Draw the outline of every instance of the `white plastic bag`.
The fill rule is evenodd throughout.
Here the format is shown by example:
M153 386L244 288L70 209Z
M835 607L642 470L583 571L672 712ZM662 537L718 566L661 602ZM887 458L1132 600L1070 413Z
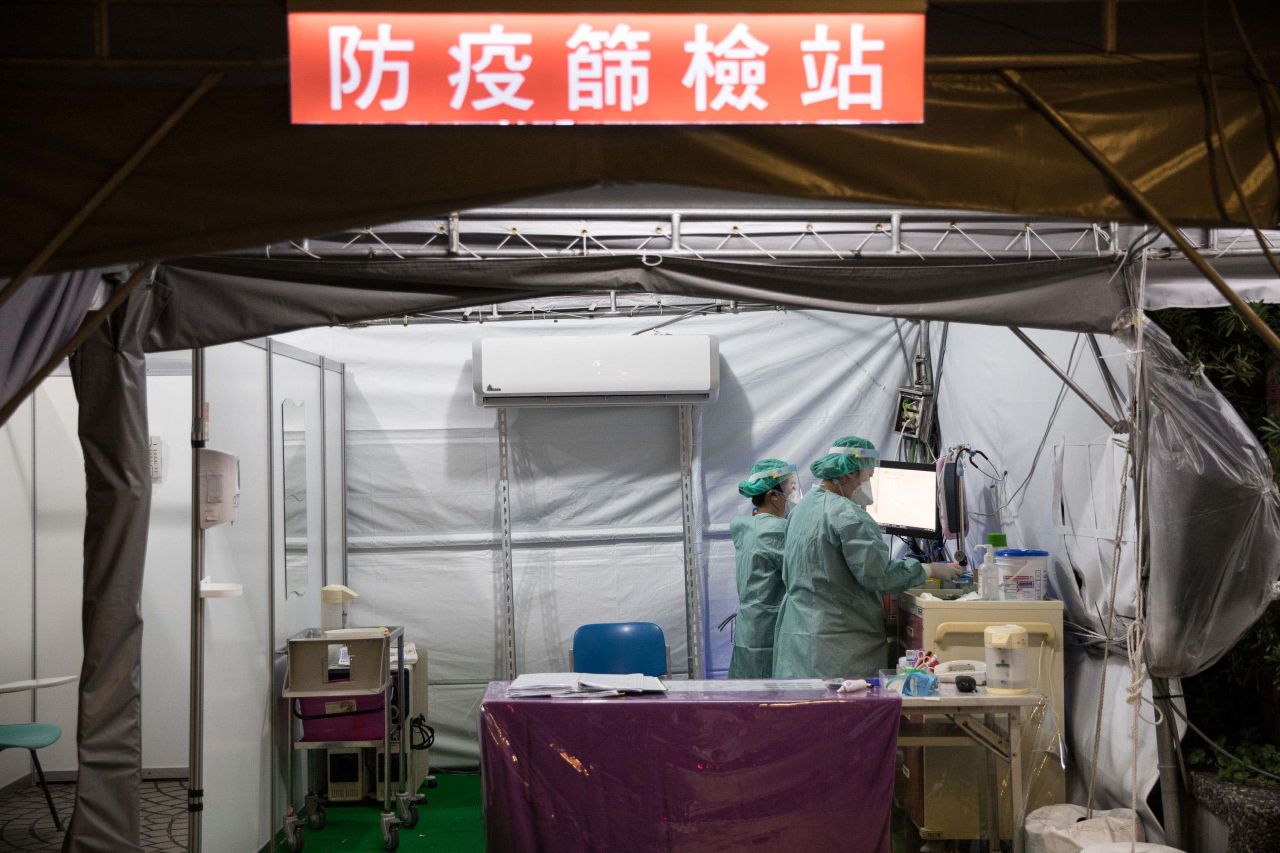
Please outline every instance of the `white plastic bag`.
M1029 814L1025 820L1026 853L1081 853L1087 848L1109 842L1124 842L1123 847L1128 850L1132 841L1142 842L1145 838L1140 821L1134 821L1134 814L1130 809L1094 810L1092 819L1084 820L1087 811L1084 807L1072 804L1057 804L1039 808ZM1146 845L1139 845L1140 851Z

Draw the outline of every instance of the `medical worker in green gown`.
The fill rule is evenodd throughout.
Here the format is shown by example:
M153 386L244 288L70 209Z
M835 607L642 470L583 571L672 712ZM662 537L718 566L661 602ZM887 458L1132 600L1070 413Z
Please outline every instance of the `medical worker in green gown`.
M739 484L738 491L743 497L750 498L754 507L753 514L737 516L731 522L730 530L735 549L736 583L739 597L729 678L742 679L761 679L771 677L773 662L773 642L778 608L783 596L782 568L783 550L787 527L786 514L800 497L796 467L778 459L764 459L754 464L750 477Z
M888 665L882 596L921 585L928 575L952 580L959 572L958 566L928 563L928 569L913 557L893 561L879 527L864 508L875 501L869 483L879 455L871 442L855 435L838 439L830 450L809 467L821 486L810 490L789 517L783 564L783 577L786 588L775 635L773 676L777 678L845 678L873 676Z

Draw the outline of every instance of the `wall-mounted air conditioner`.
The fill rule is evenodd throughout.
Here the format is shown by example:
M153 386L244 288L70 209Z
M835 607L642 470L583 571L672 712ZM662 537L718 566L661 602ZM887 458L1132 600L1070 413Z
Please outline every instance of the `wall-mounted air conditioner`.
M474 341L472 363L475 399L478 405L492 407L654 405L696 404L714 400L719 388L718 339L704 335L619 335L615 336L565 336L484 338Z

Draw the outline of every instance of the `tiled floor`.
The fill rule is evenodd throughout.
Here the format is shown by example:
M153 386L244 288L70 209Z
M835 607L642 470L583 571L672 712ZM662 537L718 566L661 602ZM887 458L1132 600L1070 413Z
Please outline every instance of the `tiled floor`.
M57 853L61 847L63 833L56 831L40 788L33 786L0 801L0 851L19 851L39 853ZM169 853L186 849L187 819L185 782L177 780L143 781L141 811L143 848L150 853ZM50 785L51 794L65 829L73 808L75 788L74 783L55 783Z

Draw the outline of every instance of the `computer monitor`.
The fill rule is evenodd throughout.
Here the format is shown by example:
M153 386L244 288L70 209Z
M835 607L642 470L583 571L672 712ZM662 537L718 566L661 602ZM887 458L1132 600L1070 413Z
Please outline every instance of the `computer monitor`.
M880 526L885 533L916 538L941 539L941 533L937 501L937 478L934 464L883 461L875 470L872 480L875 502L866 507L867 511Z

